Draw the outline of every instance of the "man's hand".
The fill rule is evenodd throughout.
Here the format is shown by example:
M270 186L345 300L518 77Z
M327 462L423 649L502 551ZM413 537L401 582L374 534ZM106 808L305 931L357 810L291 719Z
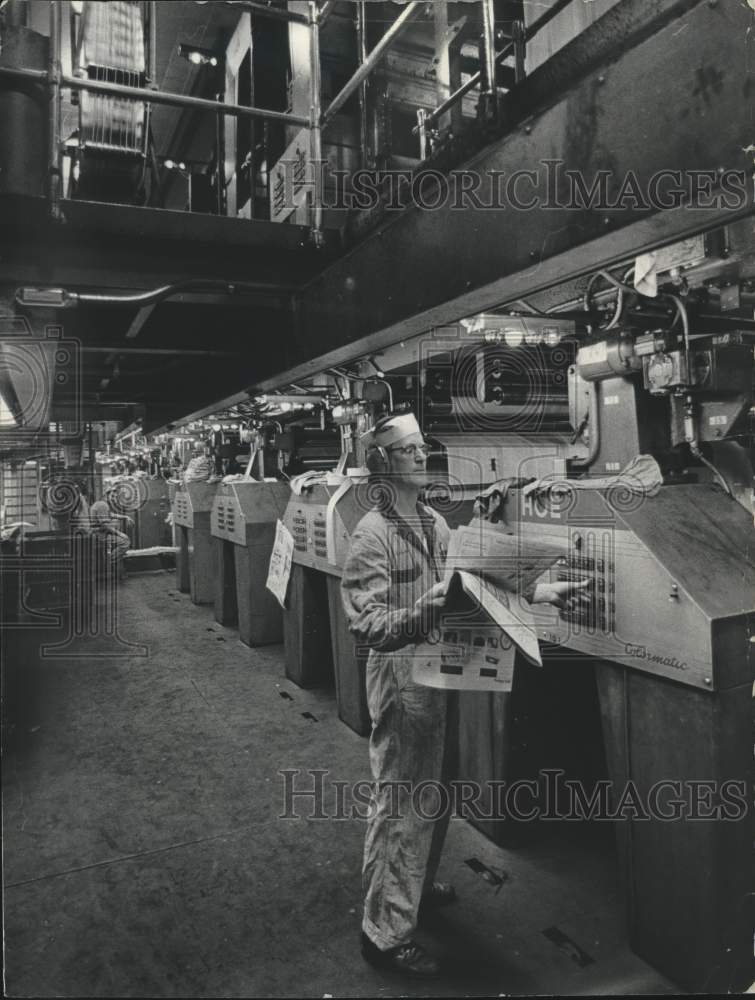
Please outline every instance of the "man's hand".
M413 607L412 611L415 621L426 624L432 622L443 607L445 603L447 590L445 582L439 582L432 587L418 598Z
M575 596L579 597L579 592L590 585L589 579L582 581L563 581L537 584L531 603L549 603L563 609L569 601Z

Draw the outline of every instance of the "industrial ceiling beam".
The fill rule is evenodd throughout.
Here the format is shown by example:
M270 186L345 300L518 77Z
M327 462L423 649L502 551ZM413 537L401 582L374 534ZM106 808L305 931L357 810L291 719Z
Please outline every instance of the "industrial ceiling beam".
M624 0L541 67L503 105L504 120L520 124L465 165L465 172L482 180L477 199L491 196L490 178L509 178L525 166L536 171L535 177L520 176L513 193L533 202L529 209L512 207L510 194L501 207L455 207L453 198L443 199L433 211L410 208L397 212L353 250L317 277L296 298L296 335L290 369L259 378L251 390L266 391L478 312L525 296L651 248L734 221L753 212L752 167L745 150L752 137L750 95L753 84L740 48L748 44L752 13L743 5L693 0ZM654 179L678 175L684 188L695 183L700 171L713 171L710 193L702 188L698 207L663 209L659 201L651 204ZM574 190L605 178L603 204L574 204ZM727 198L716 182L729 171L739 171L746 182ZM554 160L560 161L558 178L552 173ZM668 183L657 188L667 200ZM432 198L432 182L422 192Z
M317 251L308 243L309 227L138 207L61 200L62 225L49 220L44 197L0 196L0 284L105 289L150 290L159 285L178 284L190 279L235 284L238 297L253 292L256 300L260 296L287 298L291 288L302 286L342 249L338 235L326 230L324 246ZM195 301L188 294L217 295L217 289L195 288L178 293L174 300ZM228 304L233 304L235 296L226 296Z

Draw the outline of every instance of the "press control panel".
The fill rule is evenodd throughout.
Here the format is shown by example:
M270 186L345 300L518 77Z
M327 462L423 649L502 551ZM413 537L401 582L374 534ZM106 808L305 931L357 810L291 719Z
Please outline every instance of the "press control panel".
M275 525L278 519L282 519L291 493L288 483L278 481L247 480L220 484L213 502L210 523L212 536L244 546L265 536L265 526Z
M243 528L243 523L237 517L236 505L232 494L220 495L220 489L219 494L215 499L212 512L211 531L215 537L221 537L242 544L238 536L244 533L238 529Z
M746 556L751 547L752 523L747 511L719 488L705 483L662 486L654 495L635 495L582 487L560 497L546 488L537 496L513 492L507 510L509 528L520 535L522 546L552 541L565 552L539 582L568 581L587 585L575 590L564 607L539 603L530 607L540 641L710 691L747 681L751 672L747 661L752 648L748 637L755 624L755 565Z
M200 514L209 514L218 484L200 483L181 484L177 489L173 502L174 525L195 528L195 515Z
M614 560L601 557L582 555L576 552L559 560L552 575L556 580L578 583L587 582L585 589L576 591L573 597L559 613L562 620L571 624L580 626L589 632L599 631L605 634L612 634L616 626L616 599L615 566Z
M347 480L337 485L317 485L299 495L291 494L283 519L294 540L293 562L333 575L339 575L348 551L351 535L356 525L368 508L357 485Z
M292 530L295 552L299 553L310 554L313 558L327 560L327 530L325 510L319 507L297 507L292 517Z

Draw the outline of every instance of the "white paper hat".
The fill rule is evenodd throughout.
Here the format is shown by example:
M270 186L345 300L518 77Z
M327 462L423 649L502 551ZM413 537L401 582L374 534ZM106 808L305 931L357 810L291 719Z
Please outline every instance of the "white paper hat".
M422 434L421 429L413 413L405 413L393 417L380 425L377 429L373 428L361 435L361 440L365 446L377 445L383 447L388 447L408 436L415 433Z

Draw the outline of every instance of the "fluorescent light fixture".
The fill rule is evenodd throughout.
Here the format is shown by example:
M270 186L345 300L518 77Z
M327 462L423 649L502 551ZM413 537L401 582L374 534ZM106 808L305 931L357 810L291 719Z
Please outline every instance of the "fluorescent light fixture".
M45 288L23 287L16 290L15 297L17 302L22 305L55 308L62 308L72 303L71 298L66 290L61 288Z

